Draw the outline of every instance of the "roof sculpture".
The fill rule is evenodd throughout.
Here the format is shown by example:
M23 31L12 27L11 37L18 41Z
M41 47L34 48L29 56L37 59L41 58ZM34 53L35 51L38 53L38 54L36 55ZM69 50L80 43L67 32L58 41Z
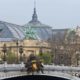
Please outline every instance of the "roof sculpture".
M30 27L28 27L25 32L25 38L28 39L37 39L36 33L35 30Z

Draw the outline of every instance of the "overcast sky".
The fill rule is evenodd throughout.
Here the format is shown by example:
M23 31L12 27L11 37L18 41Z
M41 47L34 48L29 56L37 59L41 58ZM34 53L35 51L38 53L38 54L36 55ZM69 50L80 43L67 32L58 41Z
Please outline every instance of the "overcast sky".
M73 28L77 26L78 24L80 27L80 0L36 0L36 4L37 10L38 18L42 23L52 26L54 28ZM9 22L21 25L25 25L24 24L28 23L28 21L30 21L32 17L34 5L34 0L0 0L0 20L3 21Z

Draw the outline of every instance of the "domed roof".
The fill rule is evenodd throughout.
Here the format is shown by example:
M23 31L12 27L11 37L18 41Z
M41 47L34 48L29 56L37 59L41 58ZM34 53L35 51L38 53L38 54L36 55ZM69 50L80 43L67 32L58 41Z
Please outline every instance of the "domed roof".
M36 8L34 8L34 13L33 14L31 22L30 20L29 23L23 26L18 25L6 22L0 21L0 41L8 41L19 40L23 40L26 36L26 39L33 39L42 40L46 40L50 38L52 34L52 30L51 27L50 27L46 25L41 23L38 19L36 12Z
M42 40L46 40L50 38L52 34L52 28L49 26L41 23L38 19L36 12L36 8L34 8L34 12L32 16L32 20L31 21L30 20L28 24L24 25L26 34L26 38L28 39L35 39ZM31 37L32 37L33 38L31 38Z
M6 22L0 21L0 41L7 41L18 40L22 40L25 36L24 35L22 26L21 26L14 24Z

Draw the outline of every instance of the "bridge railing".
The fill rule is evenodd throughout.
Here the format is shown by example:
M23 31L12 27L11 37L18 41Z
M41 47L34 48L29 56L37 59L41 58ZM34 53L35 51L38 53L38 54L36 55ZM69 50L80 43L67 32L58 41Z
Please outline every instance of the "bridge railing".
M17 76L26 75L27 73L26 72L26 68L23 66L26 66L22 63L23 64L9 64L5 63L7 64L0 64L0 71L1 75L0 73L0 78L11 77ZM72 73L76 74L76 73L80 74L80 67L76 67L66 66L62 66L48 65L44 65L44 71L48 73L48 74L52 72L52 73L55 72L59 72L57 73L62 72L63 74L68 73L72 75L74 74Z
M71 72L80 72L80 67L76 67L68 66L62 66L48 65L44 65L44 70L49 71L60 71L64 72L62 71ZM0 72L9 71L21 71L21 70L25 71L26 70L25 66L26 65L22 63L20 64L9 64L5 63L7 64L0 64Z

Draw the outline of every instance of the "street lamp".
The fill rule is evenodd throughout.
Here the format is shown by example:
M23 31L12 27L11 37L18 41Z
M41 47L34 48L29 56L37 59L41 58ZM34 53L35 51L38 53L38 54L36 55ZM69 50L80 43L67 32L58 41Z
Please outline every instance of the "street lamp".
M18 46L19 44L17 39L16 43L17 49L17 64L18 62Z
M6 56L7 48L5 43L3 46L3 48L2 52L4 53L4 57L3 61L5 62L6 60Z
M79 66L79 54L77 54L77 66Z
M22 56L23 50L23 46L21 44L19 47L20 58L20 62L22 62L23 61Z
M43 47L40 47L39 52L39 53L41 57L43 53L42 48Z

